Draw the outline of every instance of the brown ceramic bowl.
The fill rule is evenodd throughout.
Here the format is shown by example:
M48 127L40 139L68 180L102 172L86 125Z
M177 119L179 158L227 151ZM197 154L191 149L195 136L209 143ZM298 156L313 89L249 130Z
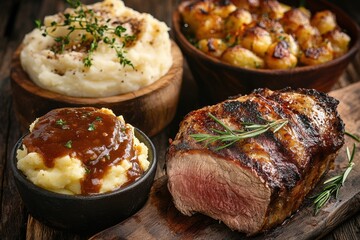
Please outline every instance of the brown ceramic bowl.
M134 182L126 186L111 192L92 195L69 195L52 192L42 188L32 183L17 167L16 151L22 146L22 137L15 145L9 160L10 165L18 191L27 209L33 217L51 227L59 229L82 233L94 233L120 222L138 211L148 199L149 193L155 176L157 165L156 149L149 138L141 131L135 127L134 133L137 138L148 147L148 159L150 163L149 167L145 173L138 179Z
M53 109L67 107L81 107L90 106L99 108L105 107L113 110L116 115L123 115L125 119L134 126L140 129L150 136L153 136L158 133L171 122L176 112L182 80L182 72L183 58L180 50L176 44L172 42L171 52L172 50L173 64L167 74L152 84L133 92L109 97L93 98L70 97L50 91L44 89L34 84L25 71L21 67L19 56L21 50L21 46L17 49L12 60L11 69L11 84L16 113L22 125L26 127L38 117L43 115Z
M297 67L289 70L251 69L236 67L204 54L190 43L183 34L182 29L183 24L178 8L173 12L172 21L174 37L185 56L190 69L199 86L200 92L205 103L214 103L225 99L230 96L240 94L246 94L255 88L266 87L272 89L281 89L285 87L301 88L313 88L325 92L330 91L332 87L346 68L349 62L352 60L359 48L360 42L360 31L358 26L347 14L337 7L323 0L317 1L306 1L306 7L314 12L327 9L335 13L339 26L351 37L351 41L349 51L344 55L327 63L314 66ZM291 4L297 3L286 1Z

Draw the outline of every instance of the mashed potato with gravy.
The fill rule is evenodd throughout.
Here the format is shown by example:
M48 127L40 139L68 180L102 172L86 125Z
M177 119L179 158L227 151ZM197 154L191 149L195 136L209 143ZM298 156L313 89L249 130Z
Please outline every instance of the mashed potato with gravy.
M85 177L88 172L87 168L83 161L76 157L72 157L73 153L63 156L55 158L52 167L47 166L43 155L37 152L29 152L27 146L23 144L22 149L17 149L17 166L31 182L38 186L51 191L59 193L72 195L77 194L82 194L82 186ZM122 160L118 163L114 162L109 164L110 168L106 172L102 178L96 178L90 180L92 181L98 181L101 186L98 193L102 193L116 190L129 181L128 173L132 168L131 159L127 158ZM129 124L125 124L124 119L120 116L116 118L123 123L124 123L127 128L131 128L131 132L133 136L133 143L132 147L136 152L137 160L141 169L145 172L149 168L148 153L148 149L146 145L138 140L134 135L134 128ZM30 132L32 133L39 120L37 119L30 125ZM106 114L111 114L115 116L111 110L105 109L99 110ZM87 139L82 140L87 141Z
M53 31L49 31L52 36L43 37L41 29L35 29L26 36L23 42L23 48L20 55L21 64L35 84L45 89L69 96L80 97L105 97L135 91L154 82L167 73L172 64L171 43L166 24L157 20L149 14L138 12L126 7L121 0L106 0L86 7L95 11L96 16L111 27L116 27L119 23L126 28L126 34L135 36L136 40L130 45L125 47L125 57L130 60L134 67L121 65L115 51L102 41L98 42L98 47L93 53L91 67L85 67L83 62L86 52L79 51L75 48L66 49L63 53L54 53L51 49L55 42L54 37L63 34L65 30L58 27ZM45 17L44 25L51 29L51 22L62 22L63 14ZM82 30L77 30L70 35L70 41L86 32ZM68 9L64 12L70 12L74 9Z

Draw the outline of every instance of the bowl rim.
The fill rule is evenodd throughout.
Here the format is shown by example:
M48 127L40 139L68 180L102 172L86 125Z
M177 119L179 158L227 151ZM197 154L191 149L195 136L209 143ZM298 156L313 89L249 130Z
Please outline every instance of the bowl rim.
M13 55L11 61L10 77L12 81L13 81L22 88L39 96L46 99L52 100L56 99L56 101L61 102L75 104L83 104L87 105L91 104L108 103L115 103L129 101L148 95L159 89L165 88L172 81L167 81L169 76L177 75L178 74L182 74L182 71L177 70L182 67L183 59L181 51L173 39L170 38L171 44L171 48L172 64L167 72L161 77L152 83L146 86L142 87L135 91L130 92L106 97L78 97L70 96L48 90L41 87L36 84L31 80L29 76L21 66L20 59L20 53L22 49L22 44L19 45ZM25 79L18 76L18 71L20 72L21 76L25 76Z
M352 32L355 38L350 48L347 53L339 57L327 62L321 64L306 66L298 66L294 68L288 69L256 69L234 66L228 63L222 61L218 59L205 54L188 41L184 35L181 29L181 23L182 21L179 10L181 6L180 4L175 8L172 14L172 24L174 31L174 37L180 45L182 45L192 51L183 51L190 55L198 57L210 64L215 65L219 65L225 69L241 71L249 73L253 73L267 75L277 75L281 74L288 73L292 74L298 72L308 72L319 69L324 68L328 68L332 66L336 65L340 62L344 61L345 59L350 58L359 50L360 46L360 28L358 24L346 14L343 10L331 3L323 0L319 0L319 3L323 5L327 8L334 9L336 12L336 16L339 12L342 18L344 17L347 22L351 23L351 27L356 31ZM192 2L195 0L185 0L188 2ZM314 4L311 0L309 4ZM343 28L347 31L350 30Z
M149 149L152 153L152 160L149 167L141 177L128 185L119 188L113 191L102 193L87 195L73 195L65 194L54 192L38 186L29 180L17 167L17 163L16 152L22 145L22 141L25 136L29 134L29 133L24 134L16 143L13 148L9 160L11 169L15 178L32 191L36 192L41 195L45 195L50 198L53 198L67 200L79 201L83 200L88 201L93 201L101 199L107 198L130 191L143 183L148 180L148 179L157 168L157 160L156 149L154 145L148 136L138 128L134 127L134 133L136 137L141 136L140 142L143 142Z

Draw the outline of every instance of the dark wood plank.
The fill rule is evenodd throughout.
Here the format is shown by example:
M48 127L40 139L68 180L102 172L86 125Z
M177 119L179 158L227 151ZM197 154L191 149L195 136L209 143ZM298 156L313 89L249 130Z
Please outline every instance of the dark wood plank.
M13 177L9 166L6 161L10 156L12 149L17 140L22 134L17 126L17 122L13 113L10 113L4 116L3 114L6 113L1 111L0 122L5 125L2 129L7 129L12 131L5 132L1 132L1 137L0 141L1 149L1 171L0 175L2 180L1 193L1 207L0 238L5 239L20 239L24 237L26 233L24 228L27 216L24 206L14 184ZM1 88L0 96L1 100L5 94L5 96L10 94L8 79ZM4 107L9 107L5 110L11 110L11 102L7 96L7 100L2 102ZM1 236L1 235L6 236L3 238ZM5 138L6 142L3 142ZM12 229L18 229L15 231Z

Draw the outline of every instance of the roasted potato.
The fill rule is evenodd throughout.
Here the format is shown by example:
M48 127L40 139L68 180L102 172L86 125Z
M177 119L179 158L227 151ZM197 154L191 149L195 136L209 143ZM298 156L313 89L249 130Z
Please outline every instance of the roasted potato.
M263 68L264 66L264 60L259 57L251 51L238 45L237 45L226 50L221 57L221 60L232 65L240 67L249 68Z
M267 17L262 17L255 22L252 23L255 24L260 27L268 31L274 40L274 38L278 35L285 32L283 27L278 20L271 19Z
M208 14L202 21L201 25L198 27L196 33L195 31L195 35L197 39L214 38L223 38L227 35L226 34L224 30L224 21L220 16L213 14Z
M302 49L307 49L312 47L317 46L322 42L322 38L317 28L312 26L309 24L305 25L302 25L298 27L294 34L298 43Z
M283 17L284 13L290 9L292 8L275 0L264 0L260 2L260 15L264 15L272 19L279 19Z
M232 3L239 9L244 9L252 11L255 11L260 5L260 1L262 0L232 0Z
M241 45L246 48L252 51L259 56L264 57L265 53L268 48L272 43L272 39L270 35L267 31L262 28L258 27L254 27L246 30L241 41Z
M296 56L298 56L300 51L299 49L300 49L298 44L295 40L291 34L283 33L279 34L278 33L276 40L273 42L280 41L285 41L287 43L290 53Z
M214 5L211 1L207 1L187 2L185 1L180 4L179 8L184 22L189 25L189 26L194 33L198 30L199 26L203 23L208 15L214 7Z
M306 65L315 65L327 62L332 60L333 58L333 50L330 42L328 42L316 47L311 47L307 49L305 49L301 55L300 60L301 64Z
M345 33L337 29L335 29L333 30L328 32L323 36L325 40L330 42L333 50L334 58L335 58L339 57L343 55L348 51L348 47L350 42L350 37Z
M195 39L199 49L208 55L222 60L236 66L259 68L282 69L292 68L298 65L311 65L320 64L343 55L348 51L350 38L346 33L342 32L337 24L335 15L331 11L325 10L313 14L305 7L292 8L275 0L193 0L191 1L183 1L180 5L180 10L185 24L189 25Z
M294 68L297 64L297 57L293 54L291 52L290 47L287 41L283 40L279 40L281 41L276 42L271 45L266 53L265 58L264 57L265 61L267 67L271 69L285 69Z
M291 33L295 32L300 26L306 25L310 25L310 18L306 15L301 10L297 8L294 8L290 10L284 13L284 14L280 21L282 24L286 32Z
M200 50L208 55L218 58L219 58L228 47L226 43L221 39L215 38L211 38L207 39L203 39L198 42L198 47Z
M225 29L227 33L231 34L235 34L237 35L243 32L243 30L248 23L249 25L252 21L252 17L250 12L244 9L236 9L238 10L232 12L225 20Z
M335 29L337 26L335 15L330 11L328 10L323 10L325 11L318 12L315 14L311 20L311 25L315 26L318 30L319 30L320 34L324 34Z
M214 7L212 11L212 13L217 15L223 18L225 18L229 16L229 14L236 10L237 8L233 3L232 5L231 1L219 1Z

